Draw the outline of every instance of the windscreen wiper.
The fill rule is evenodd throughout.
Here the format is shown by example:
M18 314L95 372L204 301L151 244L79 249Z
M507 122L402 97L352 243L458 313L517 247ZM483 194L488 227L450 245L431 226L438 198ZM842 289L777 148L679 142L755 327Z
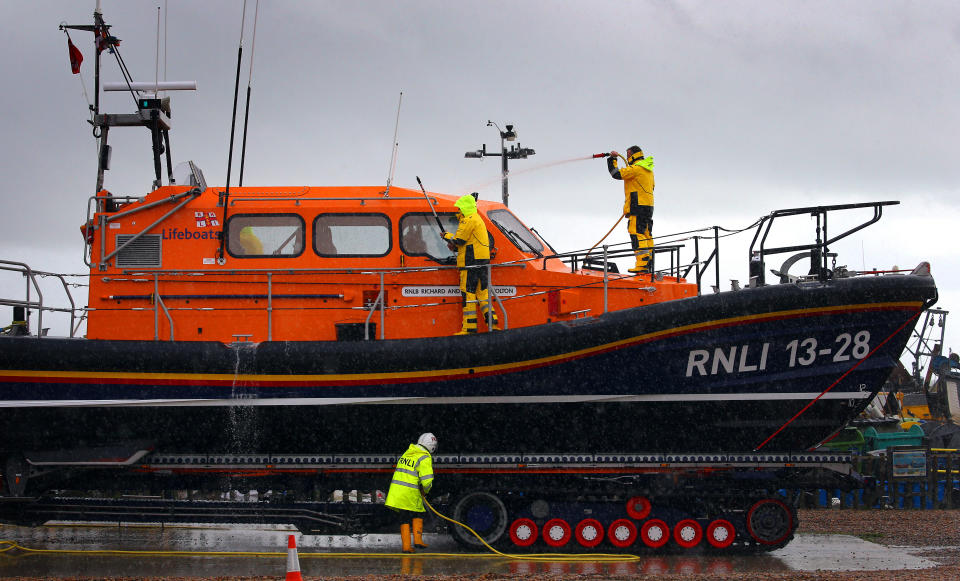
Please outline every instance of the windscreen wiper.
M521 246L518 243L518 241L528 248L530 252L534 253L538 258L542 258L543 254L532 246L530 243L525 240L516 232L508 229L504 231L516 245Z
M530 230L537 235L543 243L545 243L550 250L555 254L559 254L552 246L535 228L531 227Z
M456 264L456 256L443 257L443 258L435 256L429 253L425 255L427 259L441 265L451 265Z

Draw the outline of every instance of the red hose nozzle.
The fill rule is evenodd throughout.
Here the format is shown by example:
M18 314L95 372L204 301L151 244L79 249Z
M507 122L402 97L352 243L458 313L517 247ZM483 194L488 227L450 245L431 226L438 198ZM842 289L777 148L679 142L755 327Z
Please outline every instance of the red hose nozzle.
M609 153L599 153L593 155L592 158L604 158L609 156Z

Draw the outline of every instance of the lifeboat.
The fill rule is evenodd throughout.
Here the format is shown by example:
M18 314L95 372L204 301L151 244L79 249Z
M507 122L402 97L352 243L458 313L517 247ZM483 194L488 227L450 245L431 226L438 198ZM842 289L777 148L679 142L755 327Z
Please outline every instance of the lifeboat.
M496 247L489 269L494 305L503 329L457 337L462 313L455 260L439 229L455 230L455 196L394 188L385 196L383 188L234 188L224 206L224 187L164 186L137 200L114 198L111 206L94 197L95 212L85 229L90 267L86 338L0 336L0 412L6 447L16 450L60 447L73 441L98 446L122 438L152 441L159 450L249 452L273 450L378 451L397 447L411 433L429 429L461 453L509 450L607 452L635 450L670 451L802 450L819 444L860 412L889 374L911 332L913 319L937 296L933 278L924 270L900 276L860 276L755 287L712 294L699 294L697 285L669 272L624 276L608 261L599 265L557 253L500 202L482 201L477 206Z
M855 274L826 269L830 238L818 234L816 243L765 252L806 249L815 267L808 277L782 277L782 284L764 283L762 239L758 275L742 290L712 293L684 277L707 263L698 256L684 271L673 247L656 247L654 274L621 274L606 249L560 254L502 203L480 199L477 209L492 239L491 296L502 330L480 321L480 333L458 336L462 313L456 261L441 235L456 228L455 195L396 187L210 187L192 164L186 178L140 196L114 195L102 189L90 198L82 236L90 276L85 337L52 337L30 331L0 336L0 455L9 459L54 450L104 450L130 442L167 453L378 452L403 449L412 434L431 430L446 449L463 454L509 451L578 453L806 450L831 437L868 404L895 365L919 314L937 299L936 285L926 265L904 275ZM884 208L895 201L781 210L782 215L823 215L831 211ZM136 118L156 135L167 126L160 101L150 99ZM94 123L109 124L120 117L96 114ZM28 311L42 312L40 304L25 302ZM154 148L158 182L161 159Z

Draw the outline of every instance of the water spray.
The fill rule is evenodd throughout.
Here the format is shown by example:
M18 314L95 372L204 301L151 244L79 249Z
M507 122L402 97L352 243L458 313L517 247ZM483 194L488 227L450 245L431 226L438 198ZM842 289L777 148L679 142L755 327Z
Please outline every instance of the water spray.
M512 170L510 173L511 177L542 170L557 166L585 160L595 159L609 157L610 153L600 153L547 162L519 170ZM502 179L497 178L486 181L477 183L473 183L457 189L468 191L478 191L490 186ZM621 155L618 156L626 162L627 160Z

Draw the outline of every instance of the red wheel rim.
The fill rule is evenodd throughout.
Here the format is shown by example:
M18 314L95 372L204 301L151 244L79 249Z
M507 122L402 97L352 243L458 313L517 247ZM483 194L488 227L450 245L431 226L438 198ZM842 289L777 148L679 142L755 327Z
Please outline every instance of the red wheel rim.
M645 522L641 529L641 537L645 545L655 549L663 546L669 541L670 535L670 530L667 524L663 521L659 519L652 519Z
M703 537L703 530L701 526L696 520L690 519L685 519L680 521L675 525L674 532L674 538L677 544L684 548L692 548L699 544Z
M516 546L523 547L527 547L533 544L537 540L538 530L536 523L530 519L520 518L514 521L510 526L509 530L510 538Z
M567 544L571 536L571 527L564 519L552 519L545 523L542 530L544 540L550 547L561 547Z
M736 538L736 532L734 526L728 521L722 519L718 519L711 522L708 526L706 533L707 539L710 545L716 548L725 548L730 546Z
M747 529L751 537L759 543L769 545L776 545L787 539L794 529L793 515L787 505L777 499L764 499L755 503L747 513Z
M594 519L584 519L575 527L574 535L578 543L582 546L590 548L597 546L603 540L604 534L604 530L602 524L598 521Z
M618 548L624 548L630 546L635 542L637 535L637 530L636 526L632 521L625 519L618 519L611 523L608 530L608 537L611 544Z
M633 520L642 520L648 517L651 511L651 503L646 497L636 496L628 500L626 506L626 512Z

